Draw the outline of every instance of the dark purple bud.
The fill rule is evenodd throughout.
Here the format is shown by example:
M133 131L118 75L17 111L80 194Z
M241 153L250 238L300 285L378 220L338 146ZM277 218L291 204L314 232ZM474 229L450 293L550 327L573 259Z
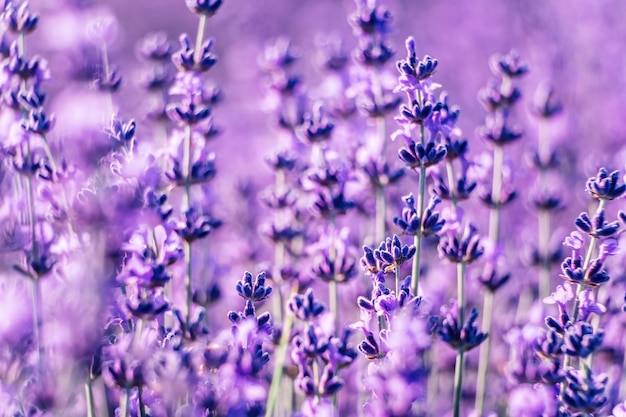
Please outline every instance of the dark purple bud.
M522 136L522 132L516 128L508 126L504 117L499 114L489 114L485 121L485 125L478 129L478 133L483 139L494 144L494 145L503 146L518 140Z
M143 58L153 61L163 61L169 59L172 53L172 47L167 38L167 34L164 32L152 32L143 37L138 44L137 51Z
M97 73L94 81L97 88L101 91L105 91L113 93L117 91L121 85L122 78L117 68L111 67L108 72L104 73L102 70Z
M527 63L521 60L521 58L516 51L512 50L506 55L500 55L498 54L491 57L490 62L490 66L492 71L495 75L499 75L503 77L516 78L521 76L528 72L529 68Z
M8 4L3 13L2 18L5 22L9 30L18 34L28 34L33 32L36 28L39 18L37 15L32 13L29 8L28 2L24 2L18 7L16 7L12 4Z
M54 118L48 118L45 112L41 108L36 110L31 110L28 114L28 118L22 121L22 125L25 130L41 135L47 134L50 129L54 126Z
M593 327L587 322L580 321L572 325L568 326L564 335L564 351L567 355L585 358L592 354L595 350L601 346L604 335L605 334L601 331L594 333Z
M309 288L304 295L299 294L295 294L288 304L289 310L299 319L303 321L309 321L315 319L324 312L325 308L323 304L315 300L312 289Z
M424 147L421 143L417 143L410 139L406 147L401 147L398 151L399 158L408 168L415 169L422 166L427 167L435 165L442 161L446 155L446 151L445 147L441 145L437 145L433 142L428 142Z
M292 154L288 151L282 151L264 159L267 163L274 171L278 171L282 170L287 171L291 171L296 165L297 160L296 156Z
M329 139L334 128L334 124L327 119L325 115L324 109L321 103L316 103L311 113L304 115L304 123L296 129L296 133L299 139L305 143L310 144L323 142Z
M146 320L151 320L155 319L160 315L169 309L169 305L163 296L158 296L154 297L149 297L136 300L127 300L126 306L132 315L138 318Z
M596 377L590 370L577 370L569 369L566 374L566 387L561 397L566 410L571 413L596 414L608 400L605 394L605 390L608 377L604 374Z
M217 11L222 4L222 0L186 0L187 7L193 12L199 15L204 15L208 17L211 17L217 13Z
M539 117L546 119L552 118L553 117L562 111L563 106L561 102L557 101L554 90L551 86L543 82L536 90L533 102L532 109L533 113Z
M195 50L187 34L182 34L179 39L182 48L172 54L172 60L179 71L187 71L206 72L217 63L217 58L210 52L214 42L213 38L208 40L203 45L197 61L195 55Z
M622 197L626 194L626 184L619 184L619 171L608 172L607 168L600 168L597 175L594 177L589 178L586 184L586 191L596 198L602 200L611 200Z

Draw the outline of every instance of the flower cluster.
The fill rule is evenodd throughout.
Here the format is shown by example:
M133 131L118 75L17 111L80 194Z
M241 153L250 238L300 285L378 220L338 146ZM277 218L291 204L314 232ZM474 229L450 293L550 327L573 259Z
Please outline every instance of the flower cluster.
M225 0L134 1L130 2L0 0L0 389L0 415L15 417L274 417L577 416L626 416L626 255L622 249L626 225L625 128L613 119L623 110L624 81L610 64L625 55L616 40L623 34L616 3L592 2L583 6L528 2L521 11L508 2L477 5L356 0L348 12L337 2L298 1L250 2L244 8ZM395 56L394 36L411 31L400 56ZM479 88L488 66L473 58L490 56L491 81ZM588 66L587 50L603 50L603 56ZM520 51L491 55L501 45L512 45Z

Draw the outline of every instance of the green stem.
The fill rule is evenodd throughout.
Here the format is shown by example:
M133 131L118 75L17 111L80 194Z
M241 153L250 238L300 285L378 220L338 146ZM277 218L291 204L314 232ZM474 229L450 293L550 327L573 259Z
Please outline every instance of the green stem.
M338 283L334 280L329 281L329 295L330 311L334 318L334 322L335 334L339 337L340 326L339 313L339 306L338 287Z
M457 265L457 289L458 295L458 314L460 325L463 326L465 317L465 276L466 266L465 262L458 262Z
M202 43L203 43L207 20L207 15L201 15L199 20L194 53L194 61L198 66L201 56Z
M586 274L589 264L594 253L598 242L598 238L592 237L584 260L583 267L582 267L585 274ZM578 284L577 288L576 295L574 302L574 309L572 313L573 323L577 321L579 314L579 296L585 286L584 282ZM606 204L606 200L602 199L599 203L596 213L601 210L603 210Z
M41 317L42 304L40 282L40 277L35 275L32 279L33 289L33 320L35 341L38 353L38 370L40 375L42 374L44 365L44 353L41 338L42 315ZM31 256L34 260L38 260L39 256L36 235L36 227L34 191L33 180L32 175L26 174L26 188L27 206L31 236ZM26 159L28 160L32 157L30 150L30 140L26 140Z
M594 252L598 241L597 237L592 237L586 254L582 268L585 275ZM572 313L572 322L575 323L579 316L579 296L585 287L585 282L578 283L574 303L574 307ZM563 362L563 369L565 369L569 366L571 359L570 355L565 355ZM606 200L601 199L597 208L596 213L601 210L603 210L606 204ZM566 386L565 382L561 382L561 396L564 393Z
M540 209L538 216L539 251L542 258L542 263L539 275L539 295L541 300L549 296L551 292L550 277L551 267L549 259L550 227L551 214L549 210ZM539 122L538 127L538 156L543 166L539 173L539 182L540 190L545 190L548 184L547 171L545 165L549 162L551 150L550 141L550 137L547 131L546 120L542 118Z
M284 317L283 309L284 307L284 303L282 287L283 282L281 272L283 266L285 262L285 243L279 240L274 247L274 258L273 277L276 287L273 307L274 317L279 323L283 321ZM275 184L275 191L277 195L282 195L285 190L285 172L281 170L276 171ZM284 218L284 214L283 209L278 209L275 215L275 223L282 225Z
M375 224L374 243L377 244L385 239L386 227L386 206L385 191L383 185L377 185L375 190L376 196L376 203Z
M489 237L494 246L499 242L500 225L501 203L502 185L503 181L502 174L504 159L503 147L497 144L494 149L493 162L492 197L493 206L490 211L489 226ZM491 338L488 338L480 347L479 365L477 379L477 392L475 400L475 407L479 416L483 416L486 393L487 377L489 369L489 357L491 342ZM484 306L482 330L491 334L493 303L493 292L487 291L484 296Z
M184 143L183 146L183 167L182 167L184 175L184 202L186 209L191 209L191 176L192 130L190 124L185 127ZM183 244L184 254L187 269L185 278L186 294L186 316L185 323L188 330L191 318L192 290L192 247L191 242L185 240Z
M540 209L538 218L539 222L539 252L542 258L542 263L539 275L539 294L540 300L542 300L550 295L551 291L550 278L550 271L551 269L549 255L550 229L550 212L544 209Z
M419 286L419 278L421 250L423 235L420 227L418 233L414 238L414 244L416 247L416 253L413 260L412 271L412 288L413 292L417 297ZM424 209L426 175L426 169L422 164L420 167L419 189L418 202L418 215L421 221ZM425 129L422 123L420 126L420 142L422 146L425 146L426 139L425 134ZM418 103L422 104L422 95L421 90L417 92Z
M446 169L449 186L449 191L452 198L452 203L454 208L456 209L458 205L458 199L456 185L456 179L455 181L453 166L452 161L446 159Z
M40 280L36 278L32 278L33 292L32 302L33 306L33 318L34 336L38 354L38 369L39 375L42 375L44 368L44 352L41 333L42 321L41 315L42 305L41 291L40 284Z
M191 208L191 170L192 166L191 162L192 146L192 130L191 125L186 125L185 130L183 149L183 164L182 169L184 177L184 202L187 209Z
M186 328L188 331L190 324L191 320L192 298L193 294L192 279L192 247L191 242L185 240L183 244L184 254L186 264L187 268L185 279L186 295L186 317L185 322Z
M282 261L284 258L285 247L283 242L277 242L275 248L275 257L273 278L276 286L274 294L273 305L274 319L279 323L283 321L285 315L283 311L284 305L284 300L282 288L282 283L283 283L281 275Z
M275 367L267 399L265 417L272 417L280 389L288 345L293 324L293 314L286 314L282 329L281 338L276 353L276 358ZM292 293L297 293L297 284L294 284L294 288L292 289Z
M339 307L338 284L336 280L336 273L335 268L337 267L335 264L336 259L335 236L336 218L334 214L331 214L330 221L332 232L332 238L329 249L329 258L333 265L333 276L329 284L329 297L330 311L334 319L334 324L335 334L339 337L340 325L339 312Z
M462 383L464 360L464 353L463 349L459 349L456 358L455 366L454 387L454 417L460 417L460 410L462 391Z
M454 417L460 417L460 410L462 391L463 372L464 364L464 347L459 347L457 354L455 366L454 391L454 402L453 400ZM464 325L465 295L465 262L461 262L457 264L457 281L458 303L458 322L461 327Z
M374 241L377 244L385 238L386 230L386 203L384 186L379 184L376 187L375 191L376 205ZM384 157L387 143L386 138L386 126L384 117L376 117L375 121L377 137L380 142L380 155ZM374 84L373 86L375 95L375 100L379 103L381 103L383 99L383 95L382 88L380 84L380 74L378 68L373 78Z
M18 45L17 43L18 48L17 53L18 51L18 57L24 57L26 53L25 33L21 31L18 37Z
M386 125L384 117L378 117L374 120L376 120L376 128L378 139L380 140L381 146L381 155L383 155L384 156L386 148L387 143L386 132Z
M146 413L145 406L143 399L143 389L141 385L138 388L138 395L139 407L140 417L146 417Z
M484 411L487 383L487 379L491 342L492 338L488 337L480 346L480 354L479 361L475 407L478 416L482 416ZM484 296L482 328L484 332L486 330L490 335L491 333L493 310L493 305L494 293L488 289Z
M414 237L414 244L416 248L416 253L413 259L412 270L412 287L413 293L417 296L418 294L421 254L423 235L421 229L418 232ZM424 166L420 166L419 188L418 203L418 214L420 221L423 215L425 194L426 170Z
M129 417L130 413L130 395L131 397L130 391L130 387L126 387L124 390L124 394L120 401L123 403L121 405L122 411L121 415L124 417Z
M489 237L493 244L497 243L499 239L500 225L501 196L502 190L502 173L504 156L503 147L497 144L494 149L493 162L492 200L494 205L490 212L489 233Z
M396 297L398 297L400 292L400 267L398 264L395 268L395 282L396 286L395 287L396 293Z
M316 404L320 402L319 384L320 380L320 375L319 364L317 360L318 359L313 359L312 365L313 373L313 381L315 388L315 399L314 401Z
M87 417L96 417L95 403L94 399L93 386L93 381L90 374L85 385L85 391L87 406Z
M540 162L544 166L549 162L551 151L551 146L550 135L548 134L547 123L546 119L541 118L538 125L538 154ZM545 180L545 169L541 169L541 175L543 176L542 181Z

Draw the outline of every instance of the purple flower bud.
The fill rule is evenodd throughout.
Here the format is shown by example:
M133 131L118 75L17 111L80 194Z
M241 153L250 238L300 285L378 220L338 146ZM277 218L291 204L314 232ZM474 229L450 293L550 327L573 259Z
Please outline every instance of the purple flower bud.
M511 50L507 55L501 55L497 54L492 56L490 60L490 66L493 73L504 77L515 78L522 76L529 71L528 64L522 61L517 51Z
M137 51L139 55L145 59L156 61L164 61L170 58L172 51L172 47L167 38L167 34L164 32L152 32L147 34L141 39L137 45Z
M444 235L440 240L438 247L439 256L449 260L450 262L457 263L463 262L470 263L477 259L482 255L484 250L480 243L480 238L475 227L468 223L460 237L448 234Z
M304 295L296 294L293 297L289 302L288 306L290 311L299 319L305 321L310 321L320 316L324 312L325 308L323 304L315 300L312 289L308 289Z
M561 277L573 283L580 283L584 280L585 272L582 267L582 263L583 261L581 256L574 257L569 257L565 259L561 265L562 272Z
M222 4L222 0L186 0L187 7L193 12L199 15L204 15L208 17L211 17L217 13L217 11Z
M534 96L532 110L535 115L545 119L549 119L555 116L562 111L563 106L561 102L557 101L554 90L549 84L544 82L539 85Z
M575 370L568 370L566 377L566 388L561 398L567 411L577 413L590 413L594 414L607 402L607 398L605 394L605 389L608 377L603 374L596 377L591 372Z
M248 300L254 303L267 299L272 294L272 287L265 285L266 274L263 272L259 273L254 279L252 274L246 271L243 280L236 282L236 288L237 292L243 299Z
M210 52L214 42L214 39L209 39L203 44L199 53L198 52L199 57L196 61L196 52L188 35L183 33L179 38L179 40L182 48L172 54L172 61L179 71L185 71L206 72L217 63L217 58Z
M315 103L311 113L305 113L303 124L296 129L296 134L301 141L307 144L313 144L323 142L329 139L334 128L334 124L328 120L325 116L323 105L319 103Z
M494 115L489 113L485 121L485 125L478 130L478 133L483 139L496 145L503 146L511 143L521 138L522 132L518 129L507 125L505 119L499 114Z
M5 22L9 30L15 33L20 34L20 33L27 34L32 33L36 28L39 19L38 15L32 13L29 8L28 2L24 1L19 7L15 7L13 4L9 4L5 9L2 15L2 18Z
M586 184L586 191L596 198L602 200L611 200L622 197L626 194L626 184L619 184L619 171L614 171L610 173L604 167L599 170L597 176L589 178Z

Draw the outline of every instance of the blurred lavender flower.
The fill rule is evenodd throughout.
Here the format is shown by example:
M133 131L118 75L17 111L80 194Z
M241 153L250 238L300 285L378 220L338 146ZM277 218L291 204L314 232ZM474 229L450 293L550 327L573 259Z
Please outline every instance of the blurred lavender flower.
M478 311L475 309L472 310L466 323L458 323L458 306L455 301L450 307L441 307L441 312L444 319L439 327L438 333L442 340L455 350L461 350L465 352L469 351L479 345L486 340L488 335L479 331L475 324L478 317Z
M596 413L606 403L607 399L605 392L607 378L604 374L597 377L588 372L572 370L566 373L566 389L562 397L565 408L568 412Z

